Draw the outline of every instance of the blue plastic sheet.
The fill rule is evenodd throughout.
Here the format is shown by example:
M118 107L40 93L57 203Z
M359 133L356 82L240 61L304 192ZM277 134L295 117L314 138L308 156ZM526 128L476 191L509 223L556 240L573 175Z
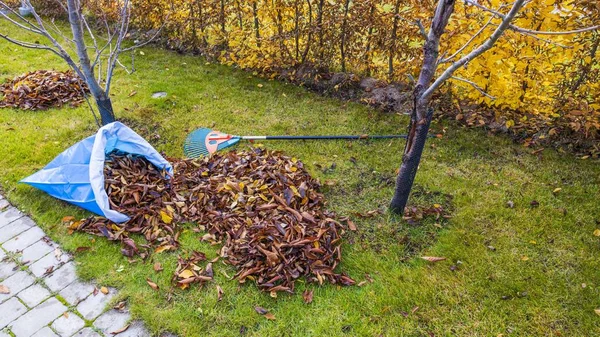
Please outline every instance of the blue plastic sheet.
M21 181L45 192L54 197L65 201L107 218L117 223L121 223L130 220L128 216L111 209L104 186L104 176L103 171L106 155L114 150L142 156L160 169L165 169L169 175L173 174L172 166L145 140L128 127L119 122L115 122L101 127L96 135L91 136L75 144L60 154L41 170Z

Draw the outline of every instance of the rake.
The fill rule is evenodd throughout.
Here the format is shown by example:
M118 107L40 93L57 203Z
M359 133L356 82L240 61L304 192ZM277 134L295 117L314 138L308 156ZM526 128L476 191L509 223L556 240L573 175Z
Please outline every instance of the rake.
M190 133L186 139L184 145L184 154L189 158L197 158L203 156L207 156L221 150L235 145L241 140L323 140L346 139L352 140L383 139L407 138L407 135L336 135L314 136L241 136L222 133L218 131L205 128L200 128Z

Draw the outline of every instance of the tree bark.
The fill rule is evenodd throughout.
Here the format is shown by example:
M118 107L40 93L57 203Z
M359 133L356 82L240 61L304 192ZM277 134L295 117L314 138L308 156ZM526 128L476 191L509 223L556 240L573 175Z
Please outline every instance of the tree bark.
M111 100L109 97L95 97L95 99L97 106L98 107L102 125L105 125L111 123L115 121L115 118Z
M254 25L256 41L257 48L261 48L261 44L260 39L261 41L260 30L260 21L259 23L257 4L255 0L252 4L253 15L254 19Z
M81 71L85 77L84 79L97 104L101 117L101 123L104 125L114 122L115 118L110 99L101 87L96 80L87 51L84 38L81 8L76 0L68 0L67 4L69 21L73 36L73 41L76 47L76 51L79 59ZM110 81L110 77L105 80Z
M390 210L397 214L403 214L418 168L425 144L434 110L429 107L431 95L424 95L433 79L436 70L439 51L439 42L454 8L455 0L439 0L433 20L423 50L423 62L420 73L414 92L414 100L407 140L402 161L396 183L395 193L390 205Z
M346 61L345 44L346 40L347 20L349 10L350 0L346 0L345 2L344 9L344 14L343 18L341 35L340 48L341 66L341 70L342 72L346 72Z

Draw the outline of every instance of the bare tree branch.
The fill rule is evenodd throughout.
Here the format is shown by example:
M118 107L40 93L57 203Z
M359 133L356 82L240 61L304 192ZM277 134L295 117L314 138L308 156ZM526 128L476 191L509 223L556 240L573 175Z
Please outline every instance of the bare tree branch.
M496 97L491 95L486 92L474 82L460 77L455 76L451 76L451 79L453 79L464 82L469 84L477 90L482 94L487 97L494 100L496 99Z
M525 32L516 32L518 33L532 38L542 42L554 45L560 47L564 49L573 49L573 47L571 46L564 45L554 41L547 39L542 38L533 34Z
M48 46L39 44L35 44L10 38L10 37L1 33L0 32L0 37L12 43L25 48L36 49L47 50L52 52L61 57L63 57L62 56L59 51L56 50Z
M527 29L511 24L509 26L510 29L521 33L537 35L565 35L576 34L591 31L600 30L600 25L597 25L574 30L564 31L542 31ZM506 16L499 12L491 9L480 4L474 0L466 0L467 3L483 10L489 12L502 19L505 20Z
M465 65L473 59L491 48L509 27L511 22L522 7L524 6L525 0L516 0L507 15L505 15L502 22L485 42L471 52L449 66L422 94L422 98L426 98L432 95L435 90L446 80L451 77L454 72L459 68Z
M439 61L440 64L449 62L450 61L459 54L467 47L468 47L473 40L483 32L488 25L490 25L490 24L494 17L492 16L473 36L461 47L454 53L450 56L446 58L442 58L440 62Z
M423 36L426 40L428 35L422 23L418 18L415 22L415 23L418 27L422 36Z
M122 50L123 52L128 51L139 48L146 45L150 43L159 35L166 23L166 20L153 35L147 40L141 43L135 45L131 47L125 48Z
M22 20L28 23L32 28L26 26L13 19L9 16L5 14L2 12L0 12L0 16L4 17L6 19L13 24L25 30L38 34L42 34L42 32L34 25L25 18L21 16L18 12L11 8L6 4L4 2L0 1L0 8L4 8L8 10L18 17Z

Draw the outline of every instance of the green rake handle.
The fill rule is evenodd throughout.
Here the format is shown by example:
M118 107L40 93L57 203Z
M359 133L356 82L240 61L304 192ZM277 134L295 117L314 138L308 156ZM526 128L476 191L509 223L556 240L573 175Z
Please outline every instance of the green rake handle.
M330 135L332 136L232 136L234 137L238 137L245 140L310 140L333 139L388 139L403 138L407 138L407 135L334 135L336 136ZM215 140L218 138L209 138L209 140Z

